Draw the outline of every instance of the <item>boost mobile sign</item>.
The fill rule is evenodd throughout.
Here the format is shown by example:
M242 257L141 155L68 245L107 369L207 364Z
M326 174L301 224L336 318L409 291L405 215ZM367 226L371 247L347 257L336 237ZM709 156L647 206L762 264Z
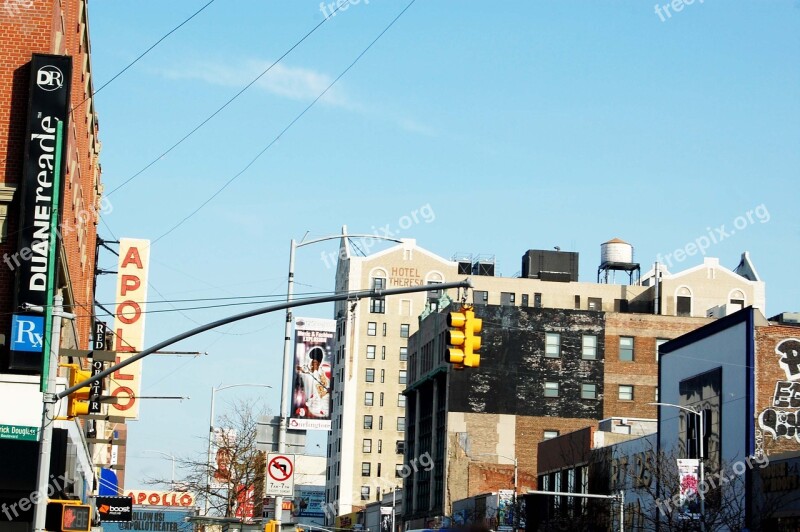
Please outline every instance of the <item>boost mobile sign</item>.
M65 153L70 100L70 84L72 77L72 58L67 56L33 54L31 62L31 72L23 170L21 183L18 251L8 263L16 271L15 314L12 318L12 328L16 334L11 341L10 368L27 371L42 371L44 346L50 323L40 323L32 317L41 317L42 313L21 311L24 303L44 307L51 306L57 273L56 260L60 201L65 163Z

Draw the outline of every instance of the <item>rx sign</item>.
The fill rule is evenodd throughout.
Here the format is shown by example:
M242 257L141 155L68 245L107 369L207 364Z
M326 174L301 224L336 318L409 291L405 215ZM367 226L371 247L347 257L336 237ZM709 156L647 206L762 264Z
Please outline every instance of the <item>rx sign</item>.
M40 316L20 315L13 315L12 320L11 350L41 353L43 349L44 318Z
M267 485L266 494L273 496L293 496L294 488L294 468L295 456L283 454L269 454L267 464Z

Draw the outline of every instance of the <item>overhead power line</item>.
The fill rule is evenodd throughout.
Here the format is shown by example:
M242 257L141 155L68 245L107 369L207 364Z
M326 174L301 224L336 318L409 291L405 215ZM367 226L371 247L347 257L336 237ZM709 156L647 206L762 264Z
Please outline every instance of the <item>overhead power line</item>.
M164 233L151 242L151 246L157 242L164 238L177 229L194 216L244 173L279 140L297 122L322 98L329 92L331 88L355 66L359 61L402 16L417 0L411 0L406 6L369 44L329 85L261 150L238 172L229 179L208 198L204 201L195 209Z

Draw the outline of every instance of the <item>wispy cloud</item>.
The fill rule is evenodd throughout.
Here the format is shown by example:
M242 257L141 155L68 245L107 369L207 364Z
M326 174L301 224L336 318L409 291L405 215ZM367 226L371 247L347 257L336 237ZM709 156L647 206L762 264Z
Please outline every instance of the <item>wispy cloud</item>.
M197 80L213 85L231 87L244 87L268 67L271 63L267 61L249 59L237 62L208 61L187 64L174 68L161 70L160 74L168 79L183 80ZM276 96L293 100L310 102L319 96L332 82L334 78L324 73L308 68L289 66L279 63L255 83L256 87ZM323 96L320 103L390 122L408 132L428 136L435 135L434 129L412 118L374 108L360 103L347 95L345 85L340 81Z

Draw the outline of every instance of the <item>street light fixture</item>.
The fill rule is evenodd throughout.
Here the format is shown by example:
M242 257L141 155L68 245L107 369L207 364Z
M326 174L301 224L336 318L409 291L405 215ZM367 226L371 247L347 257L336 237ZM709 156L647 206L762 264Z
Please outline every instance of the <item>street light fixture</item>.
M141 450L142 453L155 453L160 454L167 457L171 459L172 463L171 480L171 489L174 489L175 485L175 462L176 458L173 454L162 451L149 449Z
M216 392L238 387L252 387L273 388L269 385L249 383L242 383L238 384L227 385L216 387L212 387L211 392L209 427L207 462L207 479L205 503L205 515L208 515L210 508L210 499L211 469L211 451L214 432L214 423L215 401Z
M518 487L518 458L495 453L481 453L472 456L493 456L513 461L514 467L514 474L513 509L514 513L513 516L513 523L515 530L517 529L518 517L517 499Z
M670 403L652 402L648 405L673 407L697 416L698 420L698 431L699 431L697 448L699 463L699 483L702 487L704 483L704 461L706 449L705 448L705 437L703 409L689 407ZM704 523L705 511L705 501L702 495L700 499L701 525L701 530L705 529Z

